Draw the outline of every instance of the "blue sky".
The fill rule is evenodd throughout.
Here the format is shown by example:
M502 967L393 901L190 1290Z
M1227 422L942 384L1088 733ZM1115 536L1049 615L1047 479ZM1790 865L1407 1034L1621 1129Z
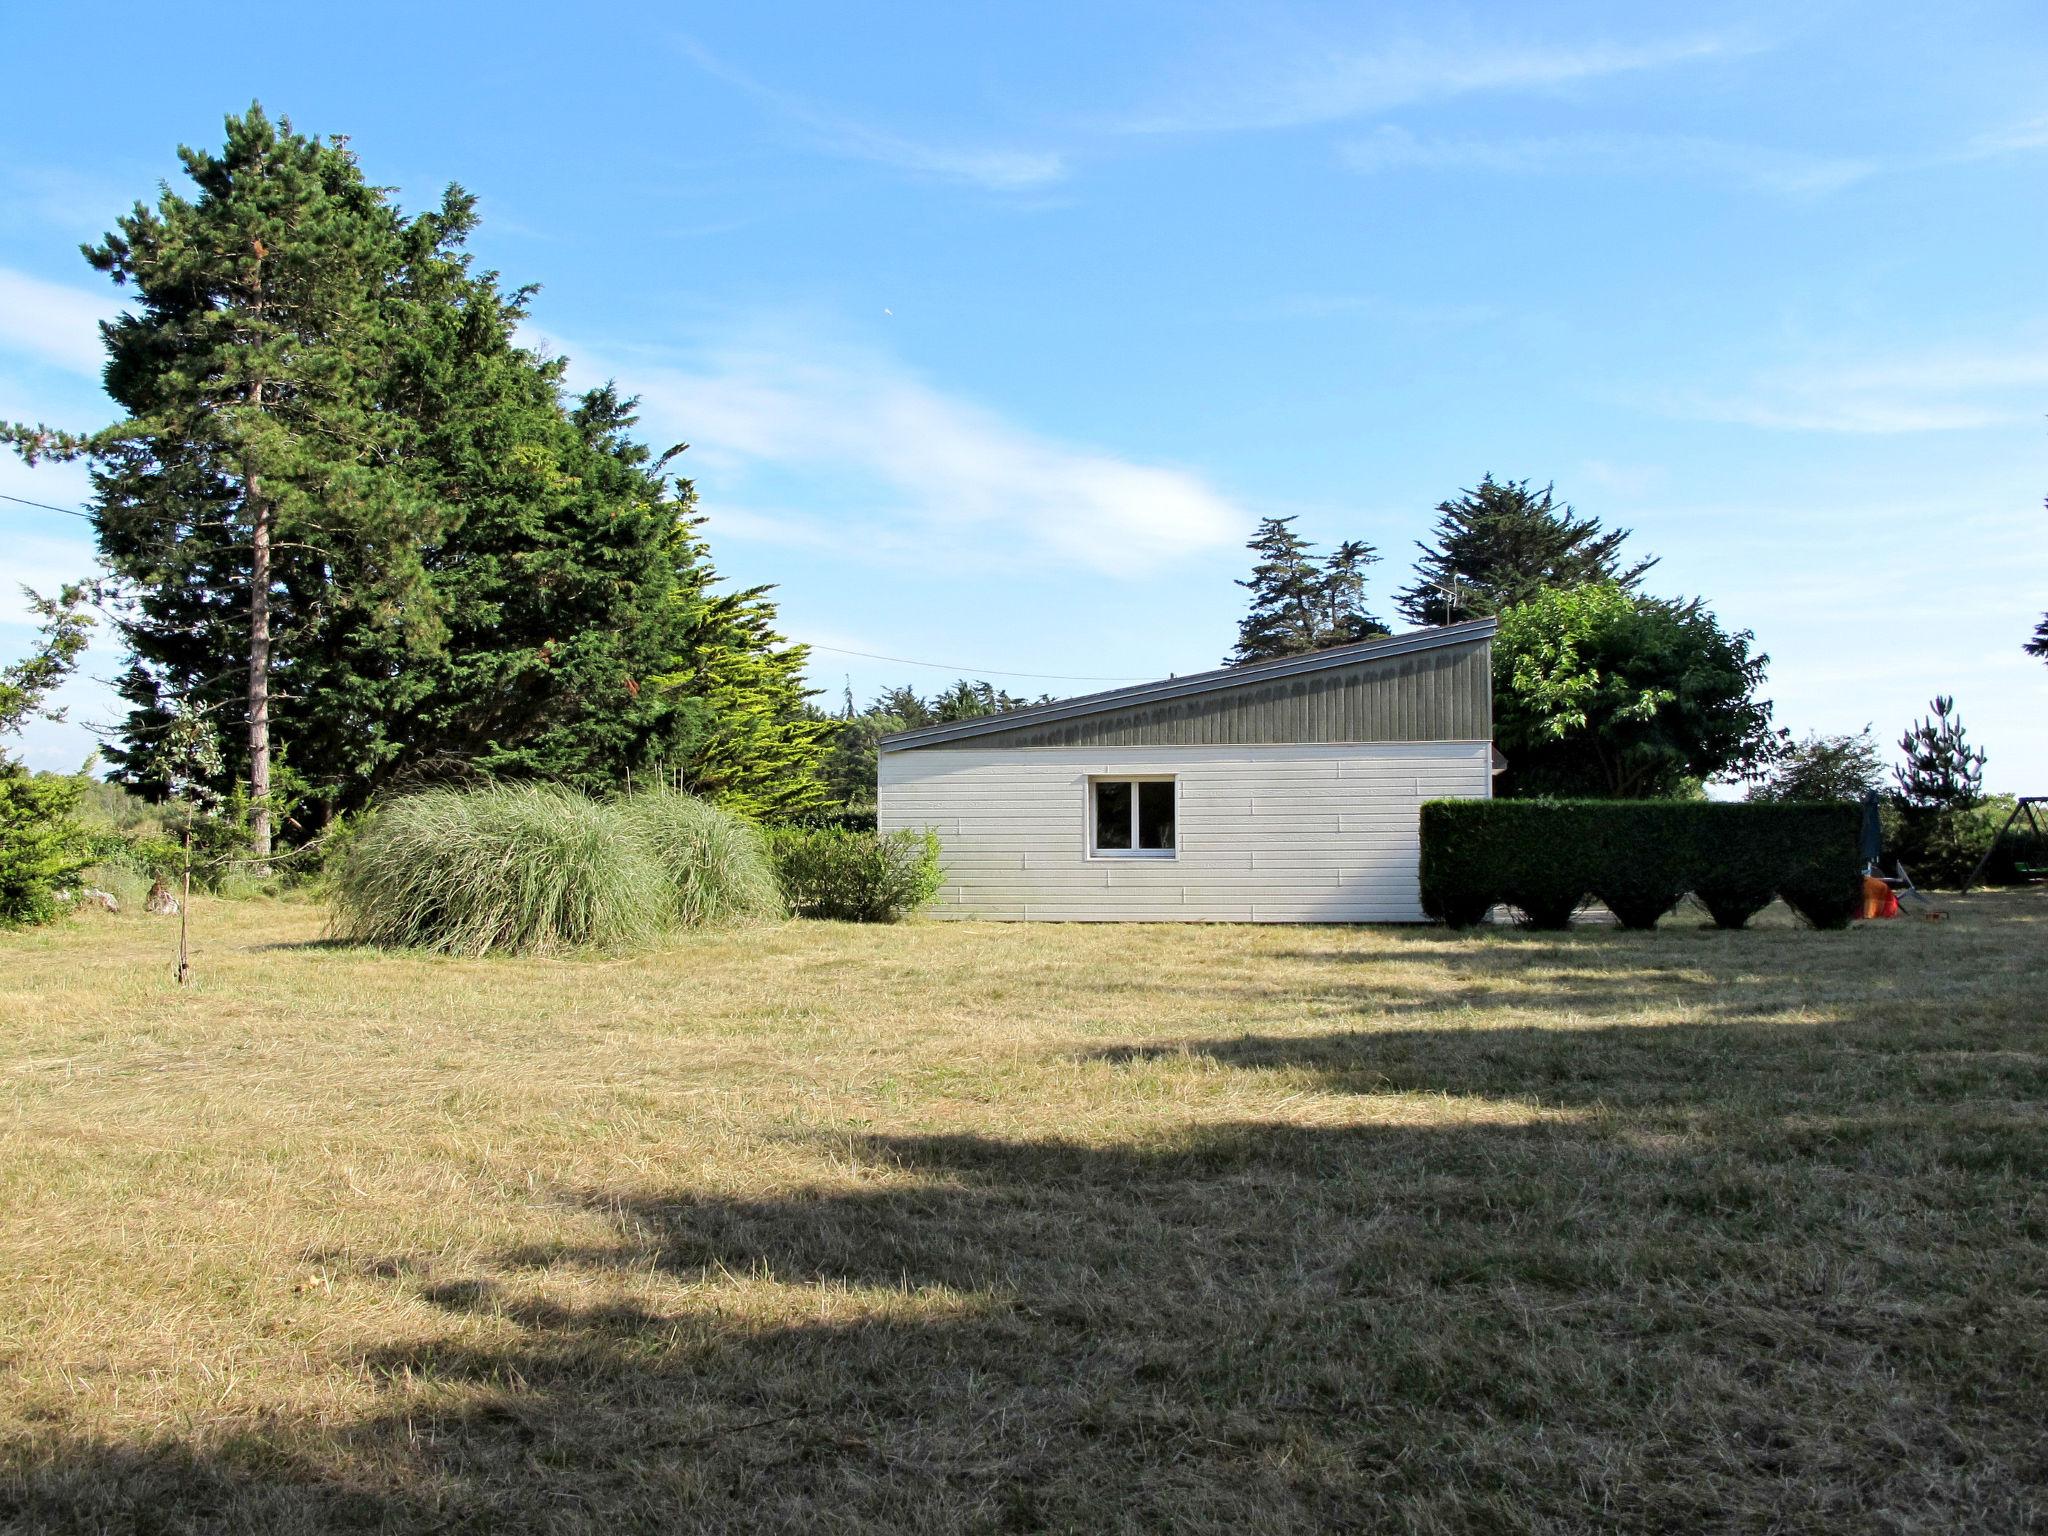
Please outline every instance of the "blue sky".
M1278 513L1324 544L1362 536L1385 552L1374 589L1384 613L1439 500L1487 474L1541 481L1663 558L1649 585L1706 599L1768 649L1780 721L1795 729L1900 731L1934 691L1953 692L2000 788L2048 792L2048 669L2019 649L2048 602L2048 301L2048 11L2015 4L1216 6L662 6L38 7L10 19L15 69L0 108L0 414L86 426L106 420L92 321L119 301L75 252L254 97L309 131L348 133L370 174L419 207L453 178L481 195L481 256L513 281L539 281L535 334L643 397L649 439L686 442L722 571L778 585L788 632L814 644L821 688L982 674L1018 691L1059 693L1216 665L1232 642L1251 522ZM26 646L16 583L50 586L93 567L83 523L0 502L0 652ZM33 728L23 751L38 767L75 766L119 658L106 642L67 694L71 723ZM0 492L76 507L83 473L6 463ZM938 670L867 660L848 651L938 661Z

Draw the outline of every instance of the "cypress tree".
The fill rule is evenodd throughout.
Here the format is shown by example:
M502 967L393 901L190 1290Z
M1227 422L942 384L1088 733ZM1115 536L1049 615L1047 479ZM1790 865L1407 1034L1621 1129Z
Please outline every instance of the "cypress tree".
M1397 610L1414 625L1431 626L1497 613L1543 590L1612 581L1630 592L1657 562L1653 557L1622 569L1620 551L1631 530L1603 530L1597 519L1577 517L1569 505L1556 502L1553 484L1535 493L1527 481L1497 481L1489 474L1475 487L1439 504L1433 544L1419 542L1415 583L1396 596Z
M1304 653L1387 634L1387 629L1365 606L1365 572L1379 557L1369 544L1356 540L1342 543L1326 560L1317 559L1313 546L1292 531L1293 517L1262 519L1247 547L1259 557L1250 578L1237 583L1252 592L1250 610L1240 624L1237 646L1227 662L1232 665Z
M532 293L471 269L474 199L452 186L436 208L408 220L361 176L339 141L313 142L253 112L231 122L221 157L181 151L201 194L140 209L91 258L141 291L141 312L109 328L110 382L132 417L91 439L23 427L9 430L23 451L91 454L98 462L100 543L125 598L121 626L133 659L119 686L132 707L113 760L129 784L165 794L156 742L179 715L196 710L248 743L227 769L244 778L262 853L271 800L292 796L313 813L285 830L299 833L443 762L495 776L543 777L597 792L664 770L757 816L795 815L818 799L819 733L803 720L802 649L783 644L764 588L718 593L691 487L633 437L634 404L608 385L566 404L563 359L535 356L515 339Z

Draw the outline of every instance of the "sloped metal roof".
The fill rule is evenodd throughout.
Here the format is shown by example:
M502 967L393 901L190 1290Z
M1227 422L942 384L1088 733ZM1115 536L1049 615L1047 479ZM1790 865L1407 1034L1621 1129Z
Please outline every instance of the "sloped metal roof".
M1186 675L966 720L944 723L890 734L880 738L880 750L887 752L937 745L1184 698L1262 686L1281 679L1351 667L1489 639L1496 632L1496 621L1490 617L1327 649L1304 655Z

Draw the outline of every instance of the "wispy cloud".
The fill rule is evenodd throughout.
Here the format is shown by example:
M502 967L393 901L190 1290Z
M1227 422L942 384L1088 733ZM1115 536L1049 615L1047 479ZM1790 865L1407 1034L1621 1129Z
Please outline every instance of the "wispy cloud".
M97 324L119 311L117 295L47 282L7 268L0 268L0 348L76 374L97 378L105 361Z
M678 44L698 69L758 100L803 131L817 149L843 158L880 164L917 175L970 183L1000 192L1039 189L1065 177L1064 157L1054 152L935 142L897 134L821 107L763 83L688 38Z
M1918 351L1875 360L1864 359L1770 370L1736 391L1678 396L1666 402L1670 414L1689 419L1725 422L1773 430L1878 435L2004 428L2042 421L2042 399L2048 396L2048 347Z
M1716 35L1694 34L1632 43L1600 41L1565 44L1485 45L1465 39L1399 42L1366 49L1331 48L1319 42L1304 44L1264 63L1239 56L1228 75L1204 68L1170 101L1126 118L1117 126L1134 133L1215 132L1285 128L1330 123L1431 101L1486 92L1550 90L1600 78L1735 56L1755 51L1754 43Z
M1628 134L1587 134L1494 138L1422 138L1399 126L1387 125L1341 148L1341 157L1352 169L1368 174L1408 170L1467 171L1501 175L1581 175L1715 179L1770 193L1799 196L1833 193L1878 176L1973 164L2048 151L2048 115L1982 133L1956 145L1917 153L1819 154L1700 136Z
M1353 169L1366 174L1405 170L1467 170L1506 175L1584 174L1657 178L1705 177L1781 194L1815 194L1836 191L1879 172L1881 163L1865 158L1816 156L1702 137L1619 134L1588 134L1500 139L1424 139L1391 124L1343 148L1342 159Z
M681 360L652 356L606 358L604 367L641 398L651 437L686 439L716 527L741 537L871 561L918 561L988 571L1023 565L1076 566L1103 574L1136 577L1178 560L1241 541L1252 519L1196 472L1047 436L934 386L882 353L772 334Z

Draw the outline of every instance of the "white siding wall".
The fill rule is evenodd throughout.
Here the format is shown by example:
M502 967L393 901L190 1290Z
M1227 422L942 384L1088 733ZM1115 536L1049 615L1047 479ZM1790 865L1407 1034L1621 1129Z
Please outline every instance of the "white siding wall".
M1187 921L1421 921L1417 879L1419 803L1430 798L1489 794L1490 746L1483 742L1341 745L1001 748L924 748L880 755L880 824L884 830L933 828L942 842L947 883L933 910L936 915L997 919ZM1171 774L1179 781L1178 856L1172 860L1089 858L1087 783L1092 776Z

